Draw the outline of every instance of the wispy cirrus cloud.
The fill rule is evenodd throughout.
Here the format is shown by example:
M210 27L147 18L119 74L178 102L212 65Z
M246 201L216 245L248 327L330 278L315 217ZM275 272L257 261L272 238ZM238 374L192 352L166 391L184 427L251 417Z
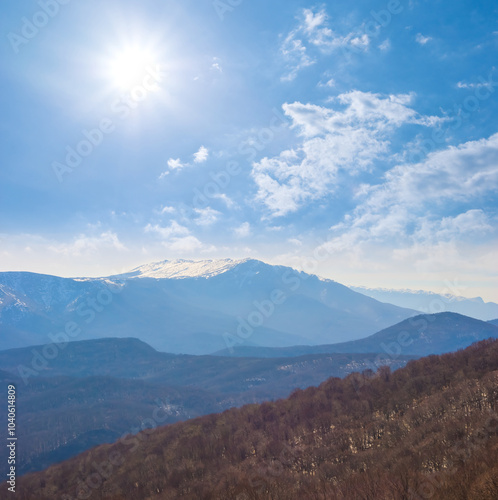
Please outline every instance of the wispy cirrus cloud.
M391 48L391 41L388 39L386 39L378 46L381 51L389 51Z
M321 88L329 88L327 89L334 88L336 85L336 83L334 78L330 78L328 75L326 78L318 83L317 86Z
M168 214L172 214L176 212L176 208L171 206L165 205L159 211L159 212L161 215Z
M349 46L357 50L368 50L370 43L370 37L360 30L350 32L344 35L340 35L329 27L328 16L325 9L303 9L299 18L299 24L284 37L280 48L280 52L287 66L287 72L282 77L282 81L293 81L301 70L318 62L316 55L311 53L316 50L320 53L330 53L337 49Z
M317 61L309 55L307 49L302 40L295 38L295 33L291 32L284 41L281 47L281 52L289 68L288 72L282 77L282 81L290 81L294 80L299 72L303 69L314 64Z
M456 84L457 88L462 89L468 89L473 90L477 89L486 88L493 89L494 83L493 81L486 81L485 79L481 79L481 81L468 83L460 81Z

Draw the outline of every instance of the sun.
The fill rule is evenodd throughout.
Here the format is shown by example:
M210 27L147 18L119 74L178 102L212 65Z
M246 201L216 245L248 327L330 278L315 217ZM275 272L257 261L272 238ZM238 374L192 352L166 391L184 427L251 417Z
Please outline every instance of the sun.
M152 53L145 49L134 47L128 47L115 54L110 65L110 77L114 85L123 90L130 89L139 84L147 73L147 68L155 65L155 59Z

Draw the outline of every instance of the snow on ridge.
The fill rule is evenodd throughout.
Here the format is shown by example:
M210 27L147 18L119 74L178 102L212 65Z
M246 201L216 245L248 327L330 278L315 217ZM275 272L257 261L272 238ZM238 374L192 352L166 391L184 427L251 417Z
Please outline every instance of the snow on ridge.
M251 259L234 260L230 259L210 260L203 260L199 261L179 259L170 261L167 260L143 265L138 267L127 273L119 276L125 278L145 278L168 279L180 279L198 277L209 278L226 272L238 265Z
M7 299L5 302L8 304L10 298L10 305L13 305L22 308L26 308L28 307L26 303L21 300L8 288L3 285L0 285L0 292L2 292ZM0 298L0 305L4 304L4 300Z
M461 301L462 300L473 300L480 299L480 297L470 298L461 296L457 296L449 293L437 293L432 291L424 290L419 289L419 290L403 288L401 289L395 289L379 287L348 286L352 289L361 293L366 292L394 293L398 294L413 295L430 295L444 297L449 299Z
M497 306L498 304L492 301L485 301L481 296L473 297L467 297L459 295L454 295L450 293L439 293L425 290L403 289L375 288L371 287L349 286L352 290L374 298L378 300L385 301L393 300L397 297L402 299L405 298L422 299L431 297L435 299L441 298L446 304L452 304L457 305L458 303L467 304L473 303L476 306ZM399 302L392 301L393 305L399 305Z
M358 286L350 285L350 288L357 290L375 291L382 292L408 293L413 294L421 294L442 295L431 291L423 290L419 289L419 290L405 288L393 289L395 288L375 287Z

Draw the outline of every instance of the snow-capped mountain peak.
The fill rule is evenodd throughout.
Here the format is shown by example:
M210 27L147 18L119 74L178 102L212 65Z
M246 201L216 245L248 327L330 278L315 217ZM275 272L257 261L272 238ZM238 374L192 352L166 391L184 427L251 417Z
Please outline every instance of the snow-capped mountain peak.
M230 259L206 260L197 261L191 260L178 259L169 261L168 260L142 265L125 274L119 275L119 278L125 279L130 278L145 278L168 279L201 278L209 278L226 272L240 264L249 260L247 259L234 260Z

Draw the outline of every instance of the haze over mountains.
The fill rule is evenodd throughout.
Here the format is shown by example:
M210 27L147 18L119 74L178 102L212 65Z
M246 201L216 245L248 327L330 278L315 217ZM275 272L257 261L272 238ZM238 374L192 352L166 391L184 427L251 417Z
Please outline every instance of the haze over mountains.
M352 286L351 289L380 301L430 314L441 312L453 312L468 316L485 321L493 320L498 318L498 304L491 302L485 302L481 297L469 298L459 296L448 293L440 294L419 290L399 290L379 288L371 288Z
M209 356L176 355L158 352L138 339L100 339L72 342L60 347L50 359L43 359L44 346L34 346L0 352L0 381L18 386L18 403L21 410L18 416L19 439L24 443L19 453L18 475L33 470L40 470L58 461L66 459L95 445L116 441L126 432L135 433L151 425L150 416L159 413L161 418L153 425L163 425L209 413L220 412L235 406L288 396L292 390L317 385L330 376L343 377L354 371L375 370L385 363L395 369L403 366L414 357L403 355L393 358L385 353L379 357L375 354L318 354L281 359L247 358L233 358ZM5 463L0 463L0 473L4 473Z
M390 358L395 359L400 355L423 356L446 353L465 348L475 342L491 338L498 338L498 325L454 313L447 312L430 315L418 315L391 326L363 339L334 344L315 346L295 346L284 348L271 348L248 346L237 346L221 351L215 354L226 356L246 356L269 357L301 356L307 354L330 353L368 353L372 352L387 354Z
M137 339L100 339L14 349L0 352L0 379L5 383L14 383L19 389L19 404L23 409L18 416L19 436L25 444L20 452L21 465L18 469L18 474L41 469L99 444L116 441L125 432L136 432L141 429L148 415L161 411L162 419L153 425L162 425L214 412L220 412L235 406L288 396L293 389L317 385L331 376L343 377L353 372L376 371L382 366L390 366L393 370L404 366L407 362L424 354L455 351L476 341L498 336L498 326L452 313L441 313L436 315L418 315L364 339L332 345L271 348L245 346L233 347L233 353L225 352L225 357L181 355L159 352Z
M31 273L15 272L0 273L0 323L2 330L0 348L4 349L52 342L54 338L67 336L72 340L111 337L138 337L158 350L175 353L207 354L238 344L272 347L325 344L362 338L416 314L413 310L383 303L354 291L340 284L282 266L273 266L251 259L236 261L227 259L219 261L168 261L142 266L128 273L107 278L62 278Z

